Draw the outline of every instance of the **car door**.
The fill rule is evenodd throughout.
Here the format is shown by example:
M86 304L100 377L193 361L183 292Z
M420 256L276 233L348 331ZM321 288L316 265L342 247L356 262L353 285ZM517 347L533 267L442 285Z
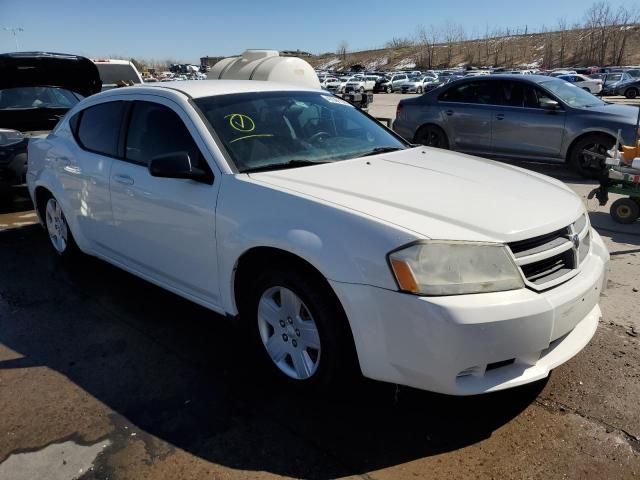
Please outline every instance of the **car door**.
M215 229L215 212L219 180L214 178L210 184L187 179L153 177L148 167L153 158L187 152L192 164L213 174L213 159L207 160L204 155L208 153L202 140L185 112L169 100L157 96L155 101L134 101L130 106L127 133L122 146L123 158L114 161L110 180L113 214L118 230L117 243L110 252L119 260L137 271L170 287L209 304L218 305L219 299Z
M494 110L492 118L491 153L499 155L525 157L560 158L566 114L564 109L554 110L541 109L540 101L545 99L558 100L532 83L514 80L500 80L498 89L502 106Z
M113 218L110 199L110 175L113 162L117 155L118 143L125 105L124 101L110 101L87 107L74 115L69 121L75 142L69 142L69 151L60 155L55 162L61 184L67 193L65 197L70 201L71 212L75 215L82 234L91 244L94 249L109 243L113 235Z
M398 75L394 77L392 81L393 89L396 90L400 89L400 86L408 80L408 76L406 75Z
M478 153L486 153L490 151L491 143L491 115L494 107L492 80L476 80L458 84L454 84L438 96L438 103L441 115L445 123L445 130L451 146L457 150Z

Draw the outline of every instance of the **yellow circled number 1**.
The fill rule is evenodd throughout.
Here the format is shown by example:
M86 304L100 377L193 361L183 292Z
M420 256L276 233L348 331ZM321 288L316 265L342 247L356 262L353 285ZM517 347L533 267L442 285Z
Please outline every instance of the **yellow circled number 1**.
M234 113L234 114L227 115L223 118L229 118L229 123L231 127L238 131L243 132L251 132L255 130L255 124L251 117L243 114Z

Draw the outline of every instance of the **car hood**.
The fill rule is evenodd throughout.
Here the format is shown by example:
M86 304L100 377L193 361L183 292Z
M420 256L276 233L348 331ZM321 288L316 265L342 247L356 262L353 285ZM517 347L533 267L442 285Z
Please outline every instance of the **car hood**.
M627 119L634 124L637 122L638 112L638 107L630 105L612 104L607 104L593 107L585 107L584 110L595 113L614 116L621 117Z
M86 58L74 55L40 52L21 52L0 54L0 89L22 87L46 86L62 88L87 96L100 92L102 84L97 68L93 62Z
M506 242L520 240L551 232L564 227L575 221L584 210L581 199L561 182L537 173L492 161L437 149L423 147L410 149L392 153L308 167L250 174L252 179L270 186L304 195L367 215L427 238L458 240Z

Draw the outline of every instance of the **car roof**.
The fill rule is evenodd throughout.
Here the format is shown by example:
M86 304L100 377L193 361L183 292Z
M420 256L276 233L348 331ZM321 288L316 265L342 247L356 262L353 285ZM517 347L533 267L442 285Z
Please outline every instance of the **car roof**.
M191 98L199 98L219 95L223 95L241 93L249 93L283 91L296 91L323 92L323 90L297 86L289 84L265 81L251 80L190 80L178 82L161 82L150 84L145 84L109 90L100 95L111 95L128 94L142 90L146 93L153 93L159 89L165 90L178 91Z
M548 81L552 81L558 78L543 75L529 74L531 75L513 74L502 74L498 75L485 75L469 77L463 77L455 82L457 82L490 81L516 80L536 83L540 83ZM567 75L573 75L572 73Z

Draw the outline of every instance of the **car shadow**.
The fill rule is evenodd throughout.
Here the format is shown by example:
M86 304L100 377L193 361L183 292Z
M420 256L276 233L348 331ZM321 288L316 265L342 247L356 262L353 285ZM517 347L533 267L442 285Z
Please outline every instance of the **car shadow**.
M33 210L33 206L27 188L22 186L12 188L9 195L0 197L0 215L7 214L25 212Z
M518 415L536 398L546 381L507 391L475 397L455 398L363 379L328 394L303 394L274 382L261 369L244 334L230 320L178 297L96 259L83 256L74 264L63 263L53 255L41 227L31 226L0 232L0 341L23 357L0 362L0 370L43 366L54 369L148 435L153 436L204 459L235 469L262 471L294 477L325 479L364 473L469 446L491 436L494 431Z
M640 219L631 224L622 224L616 223L608 212L598 211L593 212L589 212L590 221L592 225L601 235L609 238L613 241L617 243L635 245L640 245ZM630 253L637 253L635 252L627 252Z

